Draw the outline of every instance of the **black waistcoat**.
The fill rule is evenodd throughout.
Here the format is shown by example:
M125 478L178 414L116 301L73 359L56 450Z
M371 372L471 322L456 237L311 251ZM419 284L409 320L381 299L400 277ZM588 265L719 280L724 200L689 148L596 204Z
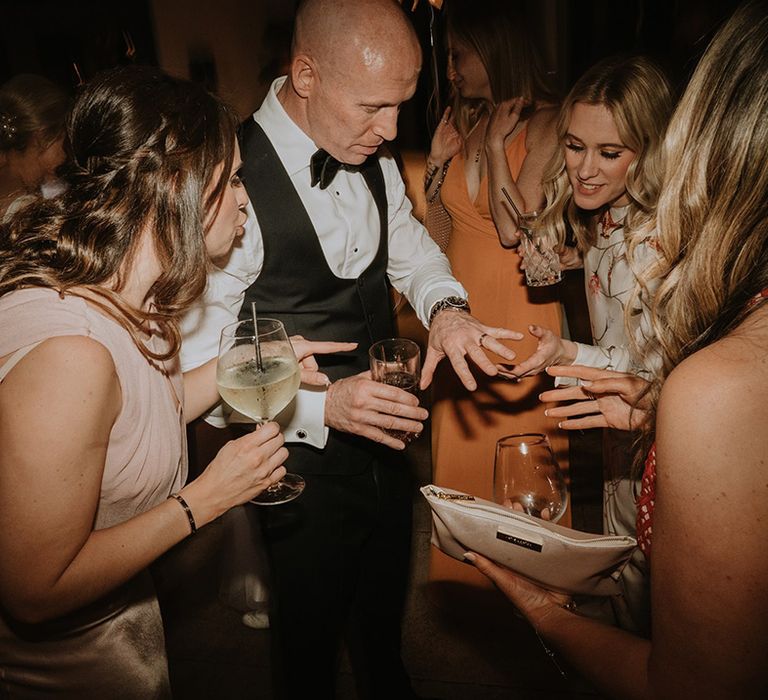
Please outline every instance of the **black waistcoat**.
M329 268L313 225L291 181L271 143L259 125L249 119L242 132L243 171L247 190L257 216L264 244L264 263L258 278L247 290L240 317L250 316L250 302L255 301L258 315L281 319L289 335L299 334L311 340L334 340L358 342L358 349L350 353L316 357L321 369L333 381L368 369L368 349L373 342L394 335L386 277L388 253L387 203L385 185L377 157L370 158L362 167L361 172L376 203L381 223L378 248L372 262L357 279L340 279ZM289 471L333 474L356 473L366 469L373 459L384 454L381 447L368 440L331 430L325 449L321 451L304 444L289 444L290 457L286 466Z

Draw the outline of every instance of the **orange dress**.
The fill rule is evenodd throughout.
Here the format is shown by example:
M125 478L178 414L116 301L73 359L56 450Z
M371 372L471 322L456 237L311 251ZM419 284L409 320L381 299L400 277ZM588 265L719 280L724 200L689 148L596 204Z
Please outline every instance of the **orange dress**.
M495 445L499 438L513 433L538 432L547 434L561 468L568 469L568 436L558 428L555 421L544 416L545 405L538 400L539 393L552 387L552 379L545 375L525 379L519 383L489 378L475 370L478 388L474 393L465 390L447 363L442 363L438 369L433 391L432 424L433 483L492 500ZM458 154L452 161L441 189L441 198L453 221L453 229L447 252L454 275L467 288L472 314L487 325L503 327L525 333L526 339L507 343L522 361L536 349L536 339L528 334L528 324L538 324L560 333L561 313L557 287L528 288L515 250L502 247L490 213L487 178L483 179L476 202L470 200L466 183L463 158ZM489 586L488 580L474 569L445 555L433 547L430 571L430 580ZM507 146L507 156L513 178L517 179L527 152L525 146L526 130L524 129ZM498 356L488 353L493 361L503 361Z

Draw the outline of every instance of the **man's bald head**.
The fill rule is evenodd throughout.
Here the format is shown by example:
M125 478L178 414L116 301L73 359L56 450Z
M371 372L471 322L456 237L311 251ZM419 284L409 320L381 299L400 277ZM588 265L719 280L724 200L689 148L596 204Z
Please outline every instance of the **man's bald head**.
M319 146L344 163L359 164L376 152L382 143L393 139L397 132L397 118L401 104L414 94L421 64L421 51L416 35L407 16L394 0L305 0L297 15L289 79L281 88L278 96L290 118Z
M421 54L419 43L411 23L401 7L395 0L304 0L297 13L292 52L293 56L303 54L309 56L327 71L347 71L360 64L375 73L382 69L395 58L413 62L420 68Z

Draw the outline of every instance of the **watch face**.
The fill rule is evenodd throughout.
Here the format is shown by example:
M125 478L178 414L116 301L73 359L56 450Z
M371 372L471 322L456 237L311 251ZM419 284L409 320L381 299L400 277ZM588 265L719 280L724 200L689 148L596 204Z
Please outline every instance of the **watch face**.
M469 311L469 304L464 298L453 296L455 297L447 297L442 299L435 303L430 314L430 323L439 312L445 309L451 308Z

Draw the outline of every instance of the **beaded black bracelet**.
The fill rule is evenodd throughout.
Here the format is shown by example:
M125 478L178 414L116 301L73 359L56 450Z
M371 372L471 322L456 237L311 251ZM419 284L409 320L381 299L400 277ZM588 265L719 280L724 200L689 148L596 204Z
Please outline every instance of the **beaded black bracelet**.
M190 508L185 500L180 494L176 493L172 493L169 497L174 499L181 505L185 512L187 516L191 530L190 534L194 534L197 532L197 528L195 520L192 512Z
M437 198L439 194L449 166L450 164L450 159L444 163L444 164L440 170L440 176L438 181L432 194L427 197L427 203L432 204ZM425 193L430 187L436 173L435 172L431 174L431 176L425 179Z

